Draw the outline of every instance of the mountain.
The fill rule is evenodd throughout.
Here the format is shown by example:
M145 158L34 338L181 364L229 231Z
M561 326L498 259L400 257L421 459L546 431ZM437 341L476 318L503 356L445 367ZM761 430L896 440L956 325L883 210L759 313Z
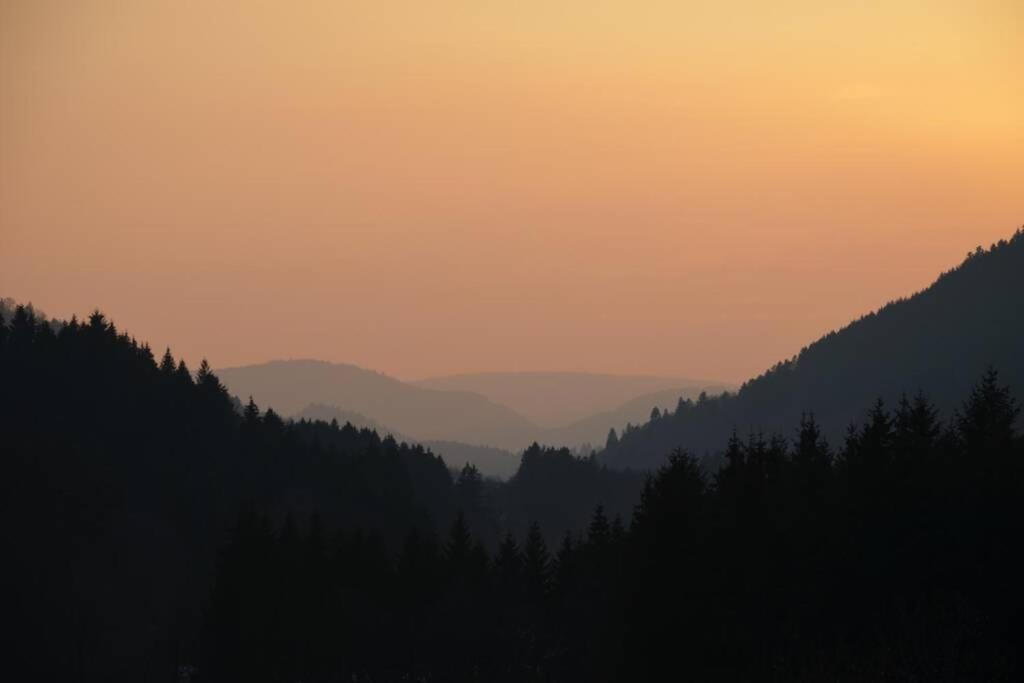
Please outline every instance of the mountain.
M358 429L367 429L375 431L382 437L390 435L398 441L408 441L400 433L385 426L370 418L358 413L323 404L315 403L290 416L295 420L320 421L329 423L335 420L339 425L350 424Z
M293 647L262 632L264 608L258 595L281 597L282 610L273 609L278 633L297 642L318 643L363 673L369 668L359 657L383 664L430 633L438 638L436 652L451 658L442 643L462 642L485 624L499 623L490 595L462 602L463 567L499 567L488 559L506 533L534 537L541 579L550 581L550 558L544 544L580 536L595 510L628 526L643 483L636 473L614 471L562 449L528 448L509 483L487 481L470 468L454 476L448 464L420 445L402 443L369 430L310 420L291 421L248 400L242 410L204 360L195 374L168 352L161 358L96 311L84 323L46 321L20 306L9 317L0 313L0 533L5 551L0 622L12 637L3 664L14 680L184 680L199 661L204 680L364 680L362 673L309 677L260 665L239 675L211 675L209 666L258 651L275 658ZM420 625L392 608L427 604L390 580L410 573L430 602ZM241 569L247 589L213 593L222 569ZM314 540L302 562L275 563L275 551L291 552L299 535ZM293 610L309 599L324 607L329 624ZM269 540L274 551L251 556L237 553L253 538ZM353 589L316 585L319 577L350 577ZM334 557L330 571L305 571L303 561ZM258 644L234 628L236 617L259 633ZM473 608L473 618L453 616L449 608L460 603ZM494 636L486 640L512 658L505 638ZM422 564L420 551L444 564ZM469 680L429 675L430 680ZM383 672L373 680L396 680ZM465 552L452 551L461 538Z
M20 307L0 322L0 511L0 538L4 538L3 624L12 637L4 664L14 680L185 680L260 681L305 680L648 680L673 667L696 680L759 680L767 670L784 679L874 680L896 679L1011 680L1020 668L1023 552L1011 541L1024 533L1019 503L1024 492L1024 443L1013 426L1020 413L1011 390L990 370L961 398L948 395L948 378L935 379L945 405L963 405L959 418L939 420L926 396L888 412L875 407L838 449L825 448L814 419L788 426L793 439L729 439L721 472L711 487L696 459L678 452L651 478L560 449L530 446L509 482L486 482L470 467L456 475L428 450L347 425L285 420L250 401L240 410L205 360L194 375L168 351L162 359L100 315L53 326ZM723 399L701 397L624 434L622 443L742 407L784 404L786 395L751 392L759 387L837 402L835 395L869 394L861 375L922 377L923 368L957 377L992 362L1020 380L1021 237L977 255L921 295L874 313ZM831 391L812 394L795 381L807 367L839 378Z
M659 465L671 450L681 446L701 456L720 447L735 429L742 435L754 430L788 436L804 411L811 411L833 444L843 437L847 425L862 418L865 407L879 397L891 407L904 394L926 393L948 417L989 366L998 370L1002 380L1020 393L1024 386L1024 233L1019 229L1010 240L1001 241L985 251L979 247L958 267L941 275L930 287L914 295L893 302L810 344L792 359L781 362L734 393L681 405L678 409L622 436L618 444L606 450L602 457L611 466L647 469Z
M4 436L0 462L0 534L8 551L2 593L6 614L19 634L6 665L16 678L51 680L139 680L170 668L183 633L198 633L205 595L216 564L218 546L242 510L252 504L279 518L290 512L305 520L315 510L326 524L378 530L397 544L416 524L426 530L454 519L453 481L443 462L420 447L400 445L367 431L309 423L286 423L274 414L247 409L242 416L205 361L195 375L167 354L158 365L147 345L141 345L96 312L84 323L63 323L57 331L22 307L10 319L0 318L0 429Z
M669 411L675 408L681 400L696 400L702 392L712 395L720 394L725 391L725 387L709 385L706 390L699 390L687 387L677 387L644 394L631 399L611 410L601 411L563 426L544 430L543 439L545 443L566 445L577 448L587 445L599 449L604 446L610 429L615 429L617 433L623 432L628 425L638 425L648 421L654 408L664 411Z
M294 415L311 404L325 404L360 414L405 434L427 441L445 440L513 449L520 448L531 441L538 430L537 426L513 410L474 393L462 391L443 391L414 386L385 375L351 365L309 360L288 360L217 370L218 375L231 392L245 398L251 395L262 405L266 405L285 415Z
M394 430L360 414L321 404L312 404L293 416L297 420L302 419L327 422L334 420L341 425L348 423L358 428L376 431L382 437L391 436L399 442L418 443L443 458L449 468L459 469L466 464L474 465L484 476L507 479L514 475L519 464L519 455L503 449L444 440L420 441Z
M669 390L677 393L670 401L673 406L680 395L696 397L700 392L718 393L726 388L722 383L673 377L645 375L621 375L574 372L492 372L463 374L430 378L414 382L418 386L449 391L468 391L482 395L497 403L507 406L540 426L547 428L560 428L600 413L615 411L634 399L646 394ZM604 431L618 423L613 421L604 427ZM647 413L653 407L653 403L647 406Z
M534 442L577 448L586 445L602 447L611 428L621 431L628 423L638 424L649 417L653 407L674 407L681 398L696 398L701 392L720 393L725 388L720 384L647 376L623 376L577 373L495 373L457 376L410 383L355 366L311 360L290 360L216 370L230 392L244 399L252 395L260 405L269 405L284 415L350 422L436 449L452 464L469 461L491 476L508 476L514 468L503 461L507 451L519 451ZM520 407L547 421L580 414L584 417L544 427L522 414ZM566 407L556 409L559 399L566 401Z

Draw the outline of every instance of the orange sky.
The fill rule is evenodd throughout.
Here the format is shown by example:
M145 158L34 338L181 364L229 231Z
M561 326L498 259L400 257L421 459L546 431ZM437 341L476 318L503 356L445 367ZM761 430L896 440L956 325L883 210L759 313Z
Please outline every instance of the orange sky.
M1024 4L1018 0L850 2L451 2L217 2L0 0L0 295L29 300L56 317L100 307L138 337L221 367L280 357L312 357L351 362L407 378L474 370L580 370L674 374L738 381L799 350L802 344L895 296L923 287L975 245L1008 236L1024 219Z

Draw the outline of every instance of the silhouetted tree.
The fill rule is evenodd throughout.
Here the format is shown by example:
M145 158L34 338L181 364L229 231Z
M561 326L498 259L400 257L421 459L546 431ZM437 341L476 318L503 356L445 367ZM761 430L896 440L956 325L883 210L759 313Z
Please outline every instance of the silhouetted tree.
M1007 453L1010 449L1015 436L1015 423L1020 413L1020 409L1007 387L1000 385L998 374L995 370L990 368L985 374L981 381L972 391L970 396L956 416L957 427L964 442L968 455L977 458L984 458Z
M454 477L443 460L425 449L336 422L293 421L230 397L205 363L193 380L168 352L160 359L97 313L85 323L55 324L19 306L0 320L0 431L3 435L0 524L5 549L4 616L12 642L4 671L20 680L162 680L197 663L202 680L287 681L383 680L604 681L655 680L666 672L695 680L1014 680L1021 663L1024 554L1014 541L1023 534L1024 454L1016 400L993 372L985 374L949 422L924 394L900 400L891 414L877 401L834 453L814 412L792 422L793 442L767 432L733 437L702 461L677 448L651 476L610 471L596 458L535 444L524 451L518 473L507 484L484 481L472 467ZM659 418L666 429L692 411L714 411L723 404L708 398ZM553 562L546 542L564 539Z
M542 601L548 591L550 578L550 559L545 541L539 525L533 522L529 528L524 550L524 569L527 591L530 598L535 601Z
M611 428L608 433L606 440L606 449L612 449L616 447L619 443L619 439L615 429Z

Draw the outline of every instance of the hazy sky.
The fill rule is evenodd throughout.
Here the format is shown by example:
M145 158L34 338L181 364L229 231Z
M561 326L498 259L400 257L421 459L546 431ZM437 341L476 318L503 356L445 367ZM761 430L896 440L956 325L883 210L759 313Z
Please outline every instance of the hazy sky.
M734 381L755 374L821 334L895 297L923 287L975 245L1008 236L1024 219L1024 4L1019 0L840 2L447 1L200 2L0 1L0 295L29 300L56 317L100 308L139 338L220 367L280 357L310 357L351 362L408 378L459 371L549 369L680 374Z

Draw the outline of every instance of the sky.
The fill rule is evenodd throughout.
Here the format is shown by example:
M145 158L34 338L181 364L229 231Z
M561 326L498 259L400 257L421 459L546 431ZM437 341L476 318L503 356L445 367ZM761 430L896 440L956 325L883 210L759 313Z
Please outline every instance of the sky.
M407 379L476 371L562 370L673 375L738 382L759 373L824 333L890 300L924 287L973 248L1010 235L1024 220L1024 4L1018 0L843 2L372 1L358 2L0 0L0 295L28 301L57 318L101 309L126 331L195 364L204 356L217 368L279 358L311 358L354 363Z

